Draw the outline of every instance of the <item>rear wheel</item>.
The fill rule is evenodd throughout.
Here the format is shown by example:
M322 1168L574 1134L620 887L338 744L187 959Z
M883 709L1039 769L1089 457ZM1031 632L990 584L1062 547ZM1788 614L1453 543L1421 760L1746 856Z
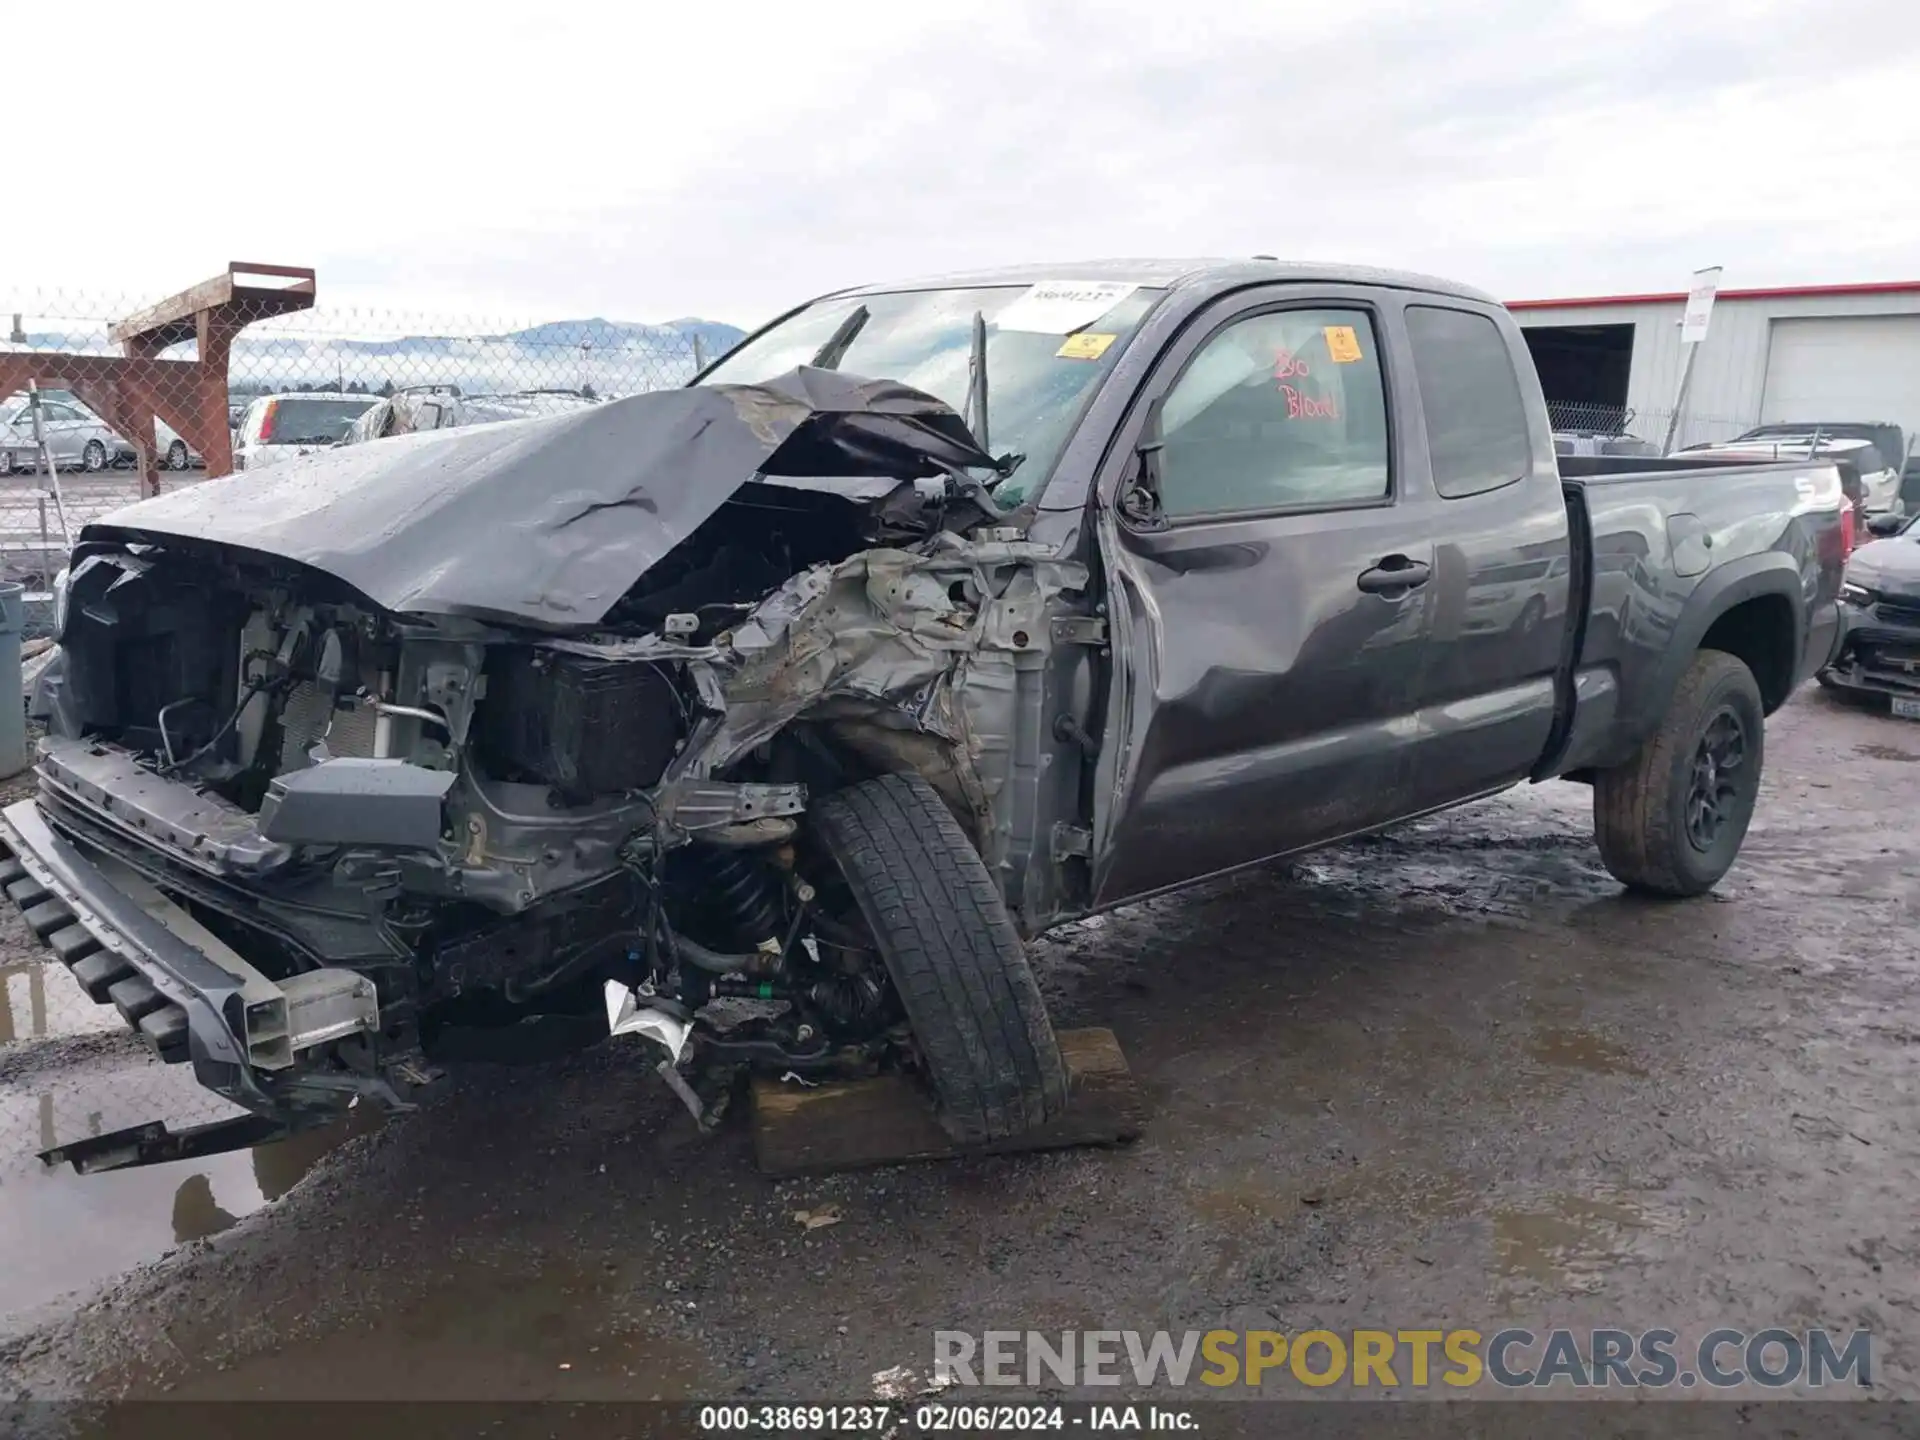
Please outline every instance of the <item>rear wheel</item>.
M1015 1137L1060 1115L1068 1099L1065 1066L1022 943L987 868L938 794L918 775L888 775L836 792L813 808L813 826L822 847L844 877L902 1003L945 1130L961 1144L979 1144Z
M86 443L82 453L82 463L85 470L90 473L100 472L106 467L107 459L105 447L101 442L94 440Z
M1745 663L1724 652L1703 649L1693 657L1659 729L1627 763L1596 772L1594 787L1595 829L1601 855L1611 874L1631 888L1668 896L1693 896L1707 891L1722 878L1737 856L1757 801L1764 754L1764 710L1757 684Z
M184 472L189 468L190 461L188 450L183 440L176 440L169 445L166 456L166 464L169 471Z

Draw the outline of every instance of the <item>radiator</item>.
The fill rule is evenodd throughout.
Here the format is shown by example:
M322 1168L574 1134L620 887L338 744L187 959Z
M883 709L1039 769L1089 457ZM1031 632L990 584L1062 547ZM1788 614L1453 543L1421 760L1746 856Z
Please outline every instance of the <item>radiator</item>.
M332 708L330 694L308 681L290 691L279 716L283 735L281 750L282 763L286 770L306 769L312 762L310 752L324 739L329 756L370 758L374 752L374 739L377 716L370 705Z

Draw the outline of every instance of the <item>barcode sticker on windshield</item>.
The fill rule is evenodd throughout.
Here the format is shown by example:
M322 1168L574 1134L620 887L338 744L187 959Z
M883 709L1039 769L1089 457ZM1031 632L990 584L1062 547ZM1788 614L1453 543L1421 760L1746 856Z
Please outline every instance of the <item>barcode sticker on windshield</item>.
M1326 326L1323 330L1331 360L1335 363L1350 363L1362 360L1363 356L1355 328L1351 326Z
M1051 280L1035 284L1009 304L994 320L998 330L1067 335L1096 321L1137 288L1134 283Z
M1056 357L1086 360L1099 360L1118 337L1112 334L1082 331L1068 336L1055 353Z

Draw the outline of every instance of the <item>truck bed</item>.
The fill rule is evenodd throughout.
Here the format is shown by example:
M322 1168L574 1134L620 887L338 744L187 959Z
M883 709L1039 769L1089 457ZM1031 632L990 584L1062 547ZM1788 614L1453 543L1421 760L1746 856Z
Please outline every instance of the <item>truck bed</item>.
M1575 623L1568 637L1568 666L1561 743L1550 747L1537 777L1621 763L1655 727L1685 660L1717 630L1717 648L1731 648L1753 667L1769 712L1826 661L1838 632L1838 575L1846 543L1841 513L1844 504L1838 468L1825 463L1700 464L1682 457L1561 457L1560 469L1575 541ZM1791 649L1777 640L1759 648L1745 642L1760 635L1806 637ZM1762 626L1767 616L1788 623Z

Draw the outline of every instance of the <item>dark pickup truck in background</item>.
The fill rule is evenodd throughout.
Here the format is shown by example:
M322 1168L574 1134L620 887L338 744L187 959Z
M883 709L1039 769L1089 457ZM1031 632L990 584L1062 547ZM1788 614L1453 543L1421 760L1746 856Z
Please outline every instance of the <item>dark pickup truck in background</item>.
M642 1033L693 1075L742 1063L812 1074L892 1064L918 1072L957 1139L990 1142L1045 1122L1065 1105L1065 1072L1021 941L1063 920L1556 775L1591 783L1600 855L1626 885L1665 895L1699 894L1733 864L1759 792L1766 716L1830 658L1845 543L1839 475L1821 462L1702 466L1661 458L1559 459L1521 333L1502 307L1478 292L1414 275L1269 263L1123 263L880 286L812 301L747 339L692 386L542 419L381 440L149 500L86 528L62 590L61 659L43 686L39 795L4 812L7 892L85 986L251 1117L174 1134L157 1125L55 1147L47 1157L95 1170L225 1147L328 1119L356 1097L391 1106L494 1038ZM723 1026L709 1003L733 995L778 1001L773 1015Z

